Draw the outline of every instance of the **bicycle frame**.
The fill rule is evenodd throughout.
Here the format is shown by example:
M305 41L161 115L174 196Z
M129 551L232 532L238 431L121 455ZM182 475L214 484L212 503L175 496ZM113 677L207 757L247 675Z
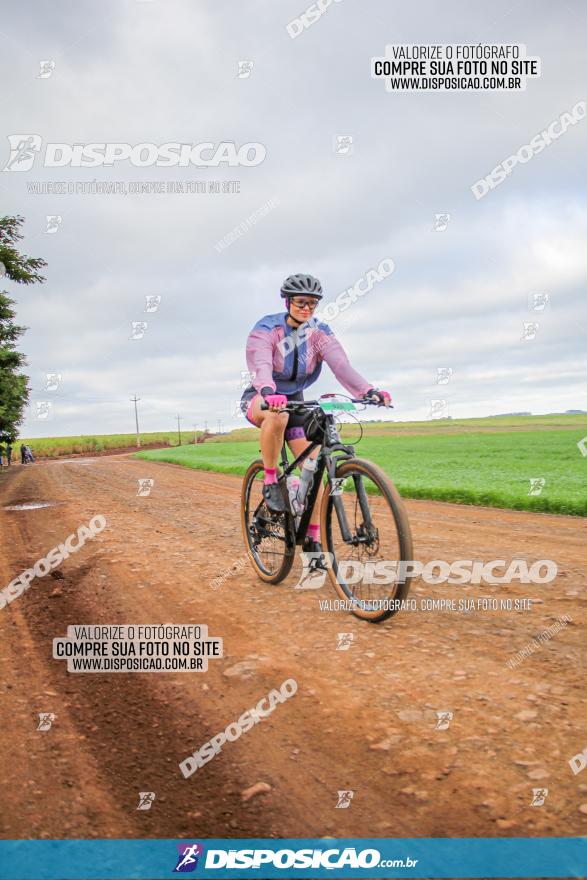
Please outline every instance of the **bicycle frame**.
M313 513L324 485L327 491L321 503L320 517L323 535L310 558L305 560L310 572L324 567L337 593L350 601L352 614L375 624L396 613L398 609L385 606L369 592L366 598L348 580L345 572L340 580L341 564L349 560L363 562L365 552L368 559L378 561L384 550L381 542L391 534L392 546L397 546L400 560L414 559L410 526L400 497L391 481L379 466L357 456L353 445L343 443L337 429L337 410L349 410L355 407L315 401L289 401L285 406L261 405L260 409L293 413L308 411L308 417L297 420L297 425L304 425L305 444L297 443L292 445L307 447L289 462L288 441L283 436L280 459L273 466L281 466L277 482L284 504L272 504L282 510L273 511L267 502L279 500L274 486L269 494L260 484L264 462L256 459L248 468L243 486L241 516L245 541L252 551L251 561L260 578L269 583L278 584L288 576L295 561L296 545L303 545ZM289 494L287 481L306 460L315 455L316 468L313 472L303 471L310 479L302 513ZM409 593L410 576L398 578L392 594L402 599ZM380 397L375 399L370 398L350 399L351 404L390 405ZM278 543L265 548L262 543L267 538ZM252 489L257 500L262 493L253 510ZM388 598L391 588L385 587L384 596ZM264 552L269 553L269 562L264 558ZM352 548L350 558L346 548Z
M338 433L333 415L326 415L325 436L326 443L322 444L316 441L310 441L310 445L290 464L287 455L287 440L283 444L281 452L281 467L283 472L279 479L279 483L284 483L293 470L302 464L315 448L321 447L317 460L317 467L305 501L305 508L295 533L295 543L299 545L303 543L325 470L328 481L332 487L338 461L342 459L351 459L357 456L352 445L343 444ZM352 538L341 497L331 493L343 539L347 543L352 543ZM361 508L366 524L371 526L371 516L364 486L354 481ZM338 452L342 454L334 456Z

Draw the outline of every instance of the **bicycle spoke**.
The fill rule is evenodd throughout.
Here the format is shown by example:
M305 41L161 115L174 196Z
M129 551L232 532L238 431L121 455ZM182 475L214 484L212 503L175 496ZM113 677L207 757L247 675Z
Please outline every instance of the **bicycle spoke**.
M263 485L263 472L261 469L251 483L247 507L247 517L251 549L265 573L269 575L275 574L281 568L287 548L287 526L284 515L272 513L267 507L262 495Z
M351 539L349 543L344 541L334 507L331 520L331 548L337 568L339 583L346 587L345 593L362 603L380 603L395 596L398 585L397 577L389 565L390 562L398 563L401 558L400 542L393 513L374 480L362 473L347 473L341 498Z

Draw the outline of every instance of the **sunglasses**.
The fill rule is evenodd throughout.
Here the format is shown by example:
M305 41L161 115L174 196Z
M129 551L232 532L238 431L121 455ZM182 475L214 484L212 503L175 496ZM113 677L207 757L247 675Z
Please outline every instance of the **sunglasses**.
M296 298L291 298L290 300L291 304L297 308L302 309L307 308L314 311L318 304L318 300L314 299L310 300L300 300Z

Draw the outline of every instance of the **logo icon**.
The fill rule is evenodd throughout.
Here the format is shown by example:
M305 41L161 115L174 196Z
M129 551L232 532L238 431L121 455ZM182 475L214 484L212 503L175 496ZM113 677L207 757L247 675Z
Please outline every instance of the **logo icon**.
M203 855L203 845L192 843L190 844L177 844L178 854L178 860L173 872L182 873L193 872L197 866L199 858Z
M148 325L146 321L138 321L134 322L131 322L131 334L129 338L134 340L143 338Z
M56 62L52 60L41 60L39 63L40 67L40 71L36 78L49 78L54 70L56 66Z
M577 445L580 451L582 456L587 457L587 436L581 439L583 440L578 441Z
M543 805L548 794L548 788L532 788L533 795L530 806L535 807L541 806Z
M148 478L142 479L138 478L139 487L137 492L137 496L146 497L150 495L151 490L154 485L154 479Z
M339 632L337 635L337 643L336 650L343 651L348 651L352 645L354 638L354 634L350 632Z
M450 221L450 213L435 213L434 218L433 231L445 231L447 228Z
M587 765L587 746L581 751L583 752L578 753L571 758L568 762L574 775L576 775L583 771Z
M38 731L45 731L50 729L53 721L58 717L53 713L39 713L39 724L37 728Z
M30 171L33 166L35 158L35 154L39 152L42 142L40 135L31 135L21 134L19 135L8 135L11 153L7 163L3 170Z
M523 330L521 338L523 341L527 341L535 339L538 330L540 325L536 322L524 322Z
M331 496L341 496L344 490L343 486L346 480L345 476L340 478L333 478L332 483Z
M447 418L448 414L448 401L445 399L430 399L430 410L429 417L433 419L438 419Z
M151 313L155 312L157 311L161 301L161 295L145 295L146 304L145 311Z
M354 796L354 790L338 790L338 801L335 808L339 809L349 808L351 804L351 801Z
M250 371L240 371L241 378L239 387L243 390L251 386L256 374L254 371Z
M436 367L437 372L437 376L435 380L433 384L444 385L448 384L453 375L453 369L449 367Z
M544 487L546 482L545 478L540 477L538 478L530 478L530 488L528 492L528 496L540 496Z
M335 155L348 155L352 154L354 149L353 136L347 135L336 135L334 139L333 148Z
M139 792L139 803L136 810L141 810L145 811L150 810L156 796L154 792Z
M319 589L324 585L327 573L325 569L320 567L323 563L323 558L327 554L318 552L303 552L300 554L303 567L299 580L294 589L303 590Z
M53 391L57 390L62 380L62 374L58 373L47 373L46 376L45 391Z
M45 234L55 234L61 225L62 219L61 215L46 215L46 225Z
M453 719L453 712L444 710L436 712L437 718L437 722L435 728L437 730L445 730L449 728L451 720Z
M41 420L48 420L52 418L53 412L53 403L49 401L35 401L36 409L36 419Z
M545 307L550 301L550 297L548 293L534 293L528 295L528 306L530 311L544 311Z
M242 60L238 62L238 68L237 77L242 79L250 77L255 62L251 61Z

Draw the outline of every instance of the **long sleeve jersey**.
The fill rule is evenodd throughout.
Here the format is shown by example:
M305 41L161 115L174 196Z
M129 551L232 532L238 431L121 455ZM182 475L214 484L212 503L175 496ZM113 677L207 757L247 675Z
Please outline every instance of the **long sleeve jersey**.
M279 313L265 316L256 323L248 337L246 351L247 366L253 377L252 384L257 391L269 387L277 393L290 395L300 392L318 380L324 362L330 367L336 378L352 397L361 397L374 386L353 369L342 346L328 325L313 316L296 330L286 323L287 313Z

